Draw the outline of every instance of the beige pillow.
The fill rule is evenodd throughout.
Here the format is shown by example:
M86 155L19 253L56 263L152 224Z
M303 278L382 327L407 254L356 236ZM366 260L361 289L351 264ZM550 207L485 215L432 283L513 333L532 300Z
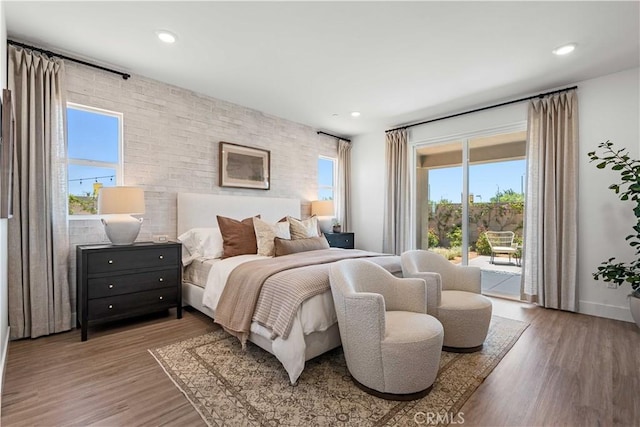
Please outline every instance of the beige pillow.
M313 216L305 220L300 220L289 216L287 219L290 224L290 229L291 239L303 239L312 237L316 237L320 236L320 234L318 226L317 217Z
M330 247L327 240L324 236L318 236L316 237L306 238L294 240L288 240L277 238L274 239L275 253L275 257L302 252L324 249L329 249Z
M256 236L253 224L253 217L239 221L228 217L217 216L219 227L223 240L223 252L222 259L245 254L257 254L257 247ZM255 217L260 218L259 215Z
M257 243L257 252L259 255L270 256L274 256L274 240L276 237L284 239L290 239L290 226L288 221L271 224L264 221L258 218L254 218L253 222Z

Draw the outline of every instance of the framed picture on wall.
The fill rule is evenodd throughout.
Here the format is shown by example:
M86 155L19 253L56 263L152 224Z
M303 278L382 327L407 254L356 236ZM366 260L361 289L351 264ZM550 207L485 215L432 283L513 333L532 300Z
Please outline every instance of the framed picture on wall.
M0 218L11 218L13 213L12 207L13 165L13 153L15 141L14 126L15 128L15 119L13 111L11 91L7 89L3 89L1 114L2 130L0 150Z
M224 142L220 142L219 147L219 186L226 187L246 188L268 190L270 189L270 151Z

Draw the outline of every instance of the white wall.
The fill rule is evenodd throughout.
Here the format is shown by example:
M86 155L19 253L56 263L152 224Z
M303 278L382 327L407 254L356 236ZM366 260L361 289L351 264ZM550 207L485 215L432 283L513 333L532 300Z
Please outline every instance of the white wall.
M631 292L628 284L618 289L607 289L603 281L595 281L591 275L602 261L614 256L625 261L632 261L635 253L623 239L631 233L635 218L632 211L634 203L620 201L612 191L607 188L610 183L619 182L619 173L599 170L588 159L587 152L595 150L599 143L610 140L619 148L628 147L633 158L640 158L640 106L640 69L634 69L579 83L580 134L579 195L579 259L578 266L579 306L581 312L609 318L632 321L628 307L627 295Z
M0 219L0 402L1 400L2 388L4 376L4 369L6 361L6 355L8 348L8 303L7 260L7 219ZM6 49L6 24L4 6L4 2L0 2L0 88L6 88L7 74Z
M385 173L385 159L384 128L379 131L358 136L352 140L352 159L351 163L352 169L352 189L351 193L352 201L352 223L351 227L355 237L355 247L378 252L382 252Z
M632 156L638 158L640 154L640 113L639 104L640 82L639 69L633 69L578 83L580 147L579 152L579 188L578 297L581 312L606 317L631 321L626 295L630 292L628 286L617 289L607 289L603 282L595 281L591 275L600 262L614 255L631 261L634 252L625 244L624 237L631 233L634 222L631 203L622 204L607 187L617 179L614 173L596 170L594 165L590 164L586 152L594 150L599 143L608 139L630 149ZM352 189L354 200L354 229L359 248L376 251L382 250L383 207L384 203L384 130L354 138L352 160L353 175ZM420 126L410 129L409 143L501 126L527 120L527 103L521 103Z

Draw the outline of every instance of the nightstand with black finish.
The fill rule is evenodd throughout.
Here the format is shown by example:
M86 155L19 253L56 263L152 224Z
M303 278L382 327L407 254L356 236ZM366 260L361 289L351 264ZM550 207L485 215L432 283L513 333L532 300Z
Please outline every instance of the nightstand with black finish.
M182 317L181 292L182 271L181 260L181 242L160 243L142 242L129 245L112 245L108 244L90 245L80 245L76 247L77 263L77 313L78 325L81 329L81 339L86 342L88 326L165 310L176 306L178 320Z
M343 233L324 233L325 236L330 246L330 247L334 247L346 249L354 249L354 232L345 232Z

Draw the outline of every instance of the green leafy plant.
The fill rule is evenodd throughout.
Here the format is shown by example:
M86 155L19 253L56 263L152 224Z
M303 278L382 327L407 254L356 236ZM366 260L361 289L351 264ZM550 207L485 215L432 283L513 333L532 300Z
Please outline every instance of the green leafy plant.
M602 280L606 282L612 282L619 286L624 283L629 283L632 289L632 296L640 298L640 160L630 158L626 148L615 149L609 140L598 145L600 153L594 151L587 153L592 162L597 161L596 168L604 169L610 166L612 170L620 172L620 182L611 184L608 188L615 192L622 201L634 201L635 205L633 210L636 218L636 223L633 227L635 234L628 235L625 239L631 247L636 249L636 259L630 263L616 262L616 258L610 258L606 261L602 262L593 275L596 280Z
M485 234L486 230L482 227L478 227L478 238L475 244L475 251L480 255L491 255L491 248Z
M433 228L429 228L428 233L428 246L429 248L433 248L438 246L439 242L438 236Z
M456 226L447 233L447 238L449 239L450 247L462 246L462 230L460 226Z

